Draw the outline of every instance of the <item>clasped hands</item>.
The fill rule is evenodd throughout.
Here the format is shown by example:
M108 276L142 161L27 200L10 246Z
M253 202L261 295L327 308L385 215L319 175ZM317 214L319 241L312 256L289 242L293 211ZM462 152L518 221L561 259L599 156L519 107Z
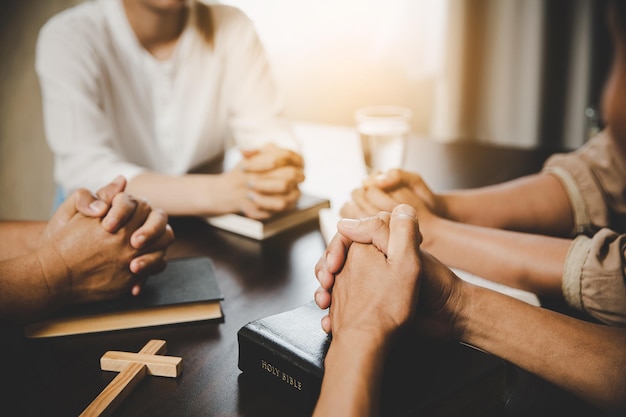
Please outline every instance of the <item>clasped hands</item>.
M422 240L415 209L407 204L401 204L394 207L391 212L379 212L375 215L358 220L345 218L339 221L337 226L338 232L329 243L325 252L315 266L315 273L320 285L315 294L315 301L321 309L329 308L329 314L323 318L321 324L324 331L335 334L341 332L364 334L386 340L400 329L408 326L433 337L448 339L461 337L462 330L455 320L458 311L466 306L462 288L464 284L451 270L419 247Z
M363 180L362 186L352 191L351 196L351 201L347 202L340 210L342 216L348 218L360 218L374 215L380 211L391 212L395 206L402 203L411 205L416 210L422 226L433 215L442 215L445 209L443 200L429 188L420 175L399 169L392 169L384 173L379 171L373 173Z
M291 150L280 148L273 144L267 144L256 150L242 151L243 159L234 170L226 174L234 182L234 187L230 190L235 197L236 211L240 211L246 216L257 219L266 219L279 212L295 207L300 194L298 186L304 179L304 165L302 157Z
M124 192L126 180L121 176L97 192L95 196L85 189L79 189L61 204L42 233L40 247L37 254L53 297L65 303L86 302L117 297L128 292L137 295L148 275L162 271L166 267L165 251L175 238L166 213L160 209L152 209L147 201L135 198Z

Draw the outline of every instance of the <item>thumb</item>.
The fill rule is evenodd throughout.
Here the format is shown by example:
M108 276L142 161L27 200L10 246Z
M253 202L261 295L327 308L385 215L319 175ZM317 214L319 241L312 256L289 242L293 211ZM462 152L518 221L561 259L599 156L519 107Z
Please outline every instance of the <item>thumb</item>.
M416 256L421 240L421 236L416 215L414 208L406 204L400 204L394 208L390 218L389 229L389 237L387 257L392 262L402 262L408 258Z
M387 254L389 235L389 225L390 213L386 212L379 212L377 215L359 219L349 219L345 218L340 220L337 226L337 231L355 243L372 244L383 253Z
M125 189L127 182L124 176L118 175L112 182L101 188L96 192L97 197L108 205L112 203L114 197Z
M96 197L87 190L85 189L78 189L73 195L73 204L68 204L68 207L64 208L63 205L59 207L59 210L67 210L65 213L69 218L77 212L89 217L101 217L105 215L108 210L109 205Z

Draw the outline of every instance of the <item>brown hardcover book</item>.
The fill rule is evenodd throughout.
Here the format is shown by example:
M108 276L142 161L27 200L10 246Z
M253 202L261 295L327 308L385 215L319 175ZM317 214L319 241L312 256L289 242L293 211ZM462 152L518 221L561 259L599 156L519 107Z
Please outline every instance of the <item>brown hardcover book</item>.
M178 323L219 319L223 318L221 303L223 296L217 282L212 262L208 257L194 257L170 260L164 271L149 278L137 297L130 296L115 300L71 306L43 320L30 323L23 328L26 337L35 338L50 337L174 324Z
M383 416L485 416L494 415L502 410L505 385L505 361L469 346L454 342L439 342L408 334L400 339L389 356L385 366L382 388L381 407ZM307 413L311 412L319 395L324 369L324 359L332 338L321 330L320 319L325 313L312 302L298 308L250 322L238 331L239 353L238 365L243 377L258 390L265 390L276 398L287 401Z
M295 208L278 214L266 220L258 220L252 219L241 214L234 213L211 217L207 217L207 222L216 227L254 239L261 240L268 238L293 227L304 223L310 221L318 219L318 213L321 208L330 208L330 200L306 194L302 194Z

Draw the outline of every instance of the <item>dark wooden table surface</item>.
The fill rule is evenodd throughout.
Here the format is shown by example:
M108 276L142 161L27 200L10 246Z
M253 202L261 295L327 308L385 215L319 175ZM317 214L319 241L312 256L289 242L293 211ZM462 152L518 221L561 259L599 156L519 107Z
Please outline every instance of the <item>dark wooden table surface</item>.
M177 379L146 377L116 411L114 416L299 416L299 411L243 379L237 367L238 348L236 334L243 325L252 320L299 306L311 300L317 283L314 277L314 266L324 249L323 239L315 222L297 228L264 242L259 242L213 229L199 219L185 218L172 222L178 240L168 253L170 257L205 255L213 258L219 283L225 298L223 302L224 321L37 340L27 340L20 337L18 329L6 329L2 337L2 374L0 396L0 416L77 416L114 377L116 373L100 371L99 359L106 350L138 351L149 339L165 339L168 344L168 354L183 357L183 374ZM444 145L424 140L413 140L406 165L421 172L436 190L491 184L538 170L549 152L497 148L464 144ZM538 390L571 402L570 397L533 377L513 370L511 377L516 383L512 396L504 400L511 411L506 415L525 415L529 407L525 398L537 404ZM534 411L534 415L552 415L552 406L544 406L545 413Z

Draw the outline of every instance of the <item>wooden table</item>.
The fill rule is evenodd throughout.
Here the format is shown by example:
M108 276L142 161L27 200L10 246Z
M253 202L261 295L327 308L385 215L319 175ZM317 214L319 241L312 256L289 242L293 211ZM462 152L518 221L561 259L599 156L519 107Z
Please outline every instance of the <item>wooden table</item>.
M112 372L102 372L99 367L99 359L106 350L138 351L149 339L165 339L168 344L168 354L183 357L183 374L178 379L158 378L145 378L116 411L115 416L173 416L296 416L300 414L278 398L271 397L261 388L245 382L237 367L238 348L236 334L243 325L252 320L299 306L311 300L317 283L314 277L314 266L324 249L324 244L316 223L304 225L264 242L259 242L213 229L199 219L183 218L172 223L178 240L168 253L172 257L207 255L213 259L219 283L225 298L222 306L226 317L222 323L202 323L42 340L25 340L9 329L2 337L2 389L0 393L0 415L15 416L77 416L116 375ZM437 190L493 183L537 170L549 152L505 149L471 145L445 145L421 139L411 141L408 160ZM559 397L571 403L571 398L545 383L513 369L511 375L515 383L511 390L509 415L525 415L526 397L537 403L535 391L529 398L527 386L537 391L548 389L549 395ZM320 137L326 131L312 127L308 131L312 137Z

